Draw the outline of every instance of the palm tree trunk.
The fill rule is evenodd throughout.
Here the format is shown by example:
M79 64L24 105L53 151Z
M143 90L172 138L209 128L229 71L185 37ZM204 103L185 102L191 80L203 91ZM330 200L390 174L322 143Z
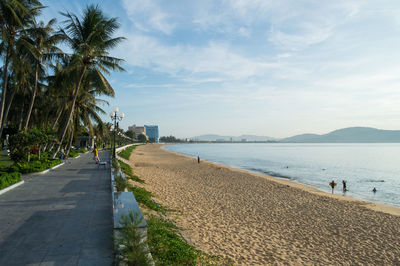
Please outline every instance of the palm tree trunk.
M73 112L74 110L75 104L84 75L88 66L84 65L81 75L76 88L75 93L69 112L68 116L63 128L59 141L59 143L52 156L52 159L54 159L59 151L63 141L68 128L69 123L72 117Z
M60 110L59 110L55 120L54 120L53 124L51 128L53 130L55 130L57 123L61 116L63 109L61 106Z
M0 107L0 139L1 139L3 128L3 127L5 123L3 114L4 116L5 103L7 90L8 82L8 71L9 67L10 55L11 51L10 44L8 44L7 49L7 51L5 63L3 69L4 73L3 74L3 80L2 97Z
M22 128L23 118L24 107L24 103L22 100L22 104L21 104L19 117L18 130L19 132Z
M4 119L4 124L6 123L10 109L11 106L17 89L15 87L12 91L10 96L9 97L9 101L8 99L7 105L5 109L4 116L3 115Z
M66 149L66 154L68 154L71 148L73 140L74 135L74 131L72 129L71 134L68 145Z
M55 130L57 123L61 116L63 111L63 108L61 107L58 112L56 118L53 123L52 128L51 126L51 130ZM48 146L50 145L49 151L50 149L51 151L54 145L54 141L50 141L49 143L45 144L44 148L42 149L45 151L46 151Z
M28 111L25 122L23 129L26 130L27 130L29 123L30 118L32 111L36 96L37 92L38 84L38 79L39 63L36 64L36 65L34 89L31 99L28 109ZM39 59L40 61L40 58Z

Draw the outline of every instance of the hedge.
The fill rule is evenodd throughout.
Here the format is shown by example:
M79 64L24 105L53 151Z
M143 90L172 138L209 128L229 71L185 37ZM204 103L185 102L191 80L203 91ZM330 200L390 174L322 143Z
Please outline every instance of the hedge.
M2 189L12 185L20 181L21 181L21 173L17 172L8 173L4 172L0 172L0 189Z
M52 160L46 159L47 160L39 161L21 162L17 163L10 167L10 169L11 169L17 172L17 171L23 174L33 173L36 172L40 172L55 166L63 162L59 159Z

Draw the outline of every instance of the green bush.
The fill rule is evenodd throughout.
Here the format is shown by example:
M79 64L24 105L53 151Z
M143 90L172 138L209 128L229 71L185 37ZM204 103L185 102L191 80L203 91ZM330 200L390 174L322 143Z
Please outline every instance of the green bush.
M121 169L127 177L134 181L138 182L139 183L145 183L145 181L141 179L137 176L133 174L132 168L127 164L119 160L118 161L120 165Z
M78 156L79 156L80 153L75 150L70 150L68 154L68 157L73 157L74 158Z
M4 172L0 172L0 189L2 189L12 185L20 181L21 181L21 173L17 172L8 173Z
M15 162L30 161L30 156L32 151L34 150L38 153L38 157L40 160L40 150L41 146L46 144L50 140L50 135L47 133L38 129L32 129L28 131L21 131L15 134L10 136L8 142L9 142L10 158Z
M118 192L123 192L128 185L127 181L123 177L121 174L122 173L117 173L114 180L115 180L115 185Z
M116 252L119 256L117 258L118 262L124 262L130 265L151 265L149 259L146 244L147 246L147 241L141 241L141 235L136 229L142 221L137 213L130 212L128 216L122 216L122 223L123 227L119 230L120 234L116 238Z
M127 160L129 160L129 158L132 152L136 147L136 145L133 145L125 149L118 153L119 156Z
M46 159L47 160L37 161L39 160L27 162L19 162L10 167L10 168L23 174L33 173L36 172L40 172L55 166L63 162L59 159L52 160Z
M118 172L120 170L120 166L117 159L113 158L115 159L112 159L112 165L114 169L115 172Z
M81 148L74 150L79 153L86 153L88 150L85 148Z
M68 154L68 158L69 157L77 158L75 157L79 156L79 154L88 152L87 151L85 148L80 148L78 149L71 149Z

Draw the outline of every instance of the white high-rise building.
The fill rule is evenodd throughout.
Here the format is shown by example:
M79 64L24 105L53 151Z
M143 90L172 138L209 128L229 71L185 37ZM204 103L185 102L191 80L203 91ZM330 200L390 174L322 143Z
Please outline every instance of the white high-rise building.
M138 136L141 134L142 134L146 135L145 131L145 127L143 126L137 126L134 124L133 126L129 126L128 129L129 131L133 131L135 134L136 139L137 137Z

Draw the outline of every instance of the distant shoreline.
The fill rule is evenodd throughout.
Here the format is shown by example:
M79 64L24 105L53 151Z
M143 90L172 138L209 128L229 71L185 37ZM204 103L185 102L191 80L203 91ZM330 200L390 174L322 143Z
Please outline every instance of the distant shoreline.
M379 211L393 215L400 216L400 208L390 205L379 203L372 202L359 199L346 195L332 194L321 190L316 187L300 183L288 177L279 175L270 175L265 173L261 173L257 171L254 171L243 169L231 167L226 165L208 161L202 160L207 163L219 167L223 167L228 169L234 171L242 172L261 177L269 180L287 185L291 185L295 187L311 193L316 193L316 194L335 198L340 200L353 201L358 201L366 207L370 209L375 211ZM164 149L163 150L177 155L193 159L194 157L180 153ZM172 143L170 144L162 144L159 146L163 146L179 144L185 144L183 143Z

